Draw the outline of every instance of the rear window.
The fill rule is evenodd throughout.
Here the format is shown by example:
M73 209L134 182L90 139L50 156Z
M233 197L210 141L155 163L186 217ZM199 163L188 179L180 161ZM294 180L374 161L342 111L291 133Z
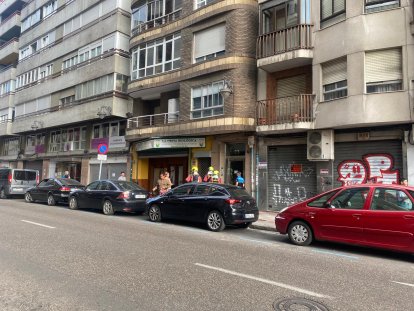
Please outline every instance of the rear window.
M112 182L121 190L123 191L140 190L145 190L142 188L137 184L132 182L122 181L116 181Z
M75 185L79 185L82 184L78 181L74 179L58 179L61 184L67 186Z
M227 188L227 191L230 193L231 197L236 199L246 197L251 197L250 195L245 189L239 188L233 187L235 188Z
M27 181L35 181L37 176L36 172L32 171L18 170L14 170L14 175L12 179L22 181L20 180Z

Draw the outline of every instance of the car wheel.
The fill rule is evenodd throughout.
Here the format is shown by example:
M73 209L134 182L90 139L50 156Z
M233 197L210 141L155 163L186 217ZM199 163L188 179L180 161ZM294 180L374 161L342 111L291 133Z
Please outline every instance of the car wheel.
M30 193L31 192L26 192L25 197L25 201L28 203L32 203L33 201L32 197Z
M225 223L223 218L220 212L219 212L215 210L209 213L207 217L207 225L208 229L215 232L222 231L225 227Z
M3 187L0 191L0 198L3 199L7 199L7 196L4 188Z
M161 210L160 210L159 206L155 205L153 205L149 208L148 212L148 216L150 220L150 221L155 222L160 222L162 218L161 214Z
M77 210L78 208L78 202L76 198L77 197L70 197L69 202L69 208L72 210Z
M288 229L288 235L291 242L297 245L302 246L310 245L313 240L313 234L311 228L304 222L300 221L296 221L291 224L290 225Z
M107 200L105 200L103 204L103 213L106 215L114 215L114 209L112 204L111 201Z
M56 202L52 194L49 194L47 199L47 203L49 206L53 206L56 205Z
M251 225L251 222L246 222L248 223L237 224L237 227L246 229L247 228Z

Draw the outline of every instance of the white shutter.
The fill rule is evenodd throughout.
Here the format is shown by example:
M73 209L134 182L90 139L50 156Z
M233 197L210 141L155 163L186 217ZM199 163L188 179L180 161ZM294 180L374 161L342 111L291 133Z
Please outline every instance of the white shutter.
M306 92L306 75L300 75L296 76L283 79L277 80L277 88L276 92L277 98L287 97L294 96L307 93Z
M115 34L113 34L103 39L103 44L102 51L104 52L109 50L115 48ZM129 43L128 44L129 46Z
M376 82L387 81L402 80L402 62L401 49L393 49L370 52L366 52L365 58L365 78L367 83Z
M64 24L64 35L66 35L72 32L73 31L72 26L72 20L70 20Z
M46 96L39 98L38 97L37 104L37 110L43 110L51 107L51 96L49 95L50 96Z
M332 5L332 0L321 0L321 18L322 20L332 15L333 8Z
M345 80L347 80L347 63L346 58L340 58L326 63L322 65L323 83L323 85L325 85Z
M334 0L334 4L333 13L337 13L345 10L345 0Z
M107 0L102 3L102 15L104 15L116 9L118 5L117 1L115 0Z
M25 109L24 113L27 114L31 113L36 111L36 101L37 100L33 101L23 104L25 105Z
M24 104L19 104L21 105L16 105L15 108L15 115L16 117L24 115Z
M99 5L96 5L88 10L82 14L82 26L84 26L99 18Z
M197 58L214 53L225 50L225 24L220 24L222 25L215 26L196 33L195 32L194 39L194 58Z

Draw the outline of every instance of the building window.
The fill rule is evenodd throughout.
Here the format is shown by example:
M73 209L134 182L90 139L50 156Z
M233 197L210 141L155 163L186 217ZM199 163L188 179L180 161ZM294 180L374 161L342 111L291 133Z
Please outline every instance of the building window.
M400 7L400 1L398 0L365 0L365 12L368 13L383 11L395 8Z
M323 79L322 77L323 89L323 97L324 101L328 101L348 96L347 95L347 65L346 56L326 63L322 65L322 71Z
M60 105L63 106L69 106L73 103L75 102L75 95L70 95L72 96L68 96L60 99Z
M43 18L44 18L51 14L57 10L57 1L55 0L56 1L52 1L47 4L43 6Z
M132 50L132 68L131 79L134 80L180 68L181 62L181 35L177 33L161 39L143 44Z
M402 61L401 48L392 49L368 52L365 55L365 69L366 91L368 93L376 93L397 91L402 90Z
M94 139L99 138L104 138L121 136L125 136L126 130L126 121L115 121L117 122L112 122L99 124L95 124L93 128L92 138Z
M345 20L346 14L346 1L344 0L321 0L320 4L321 6L321 28L329 26L338 22L341 21Z
M88 81L76 86L75 91L75 100L79 100L109 92L114 90L114 74L110 74L93 80Z
M3 140L3 147L1 155L4 156L16 156L19 154L20 150L20 142L19 138L8 138Z
M220 115L224 115L224 101L220 91L224 86L224 81L216 82L211 84L198 87L192 89L192 99L191 118L194 119L202 118Z
M195 0L195 9L198 9L207 5L215 1L216 0Z
M169 18L166 18L166 16L177 11L181 10L182 4L182 0L158 0L154 1L149 1L145 4L132 10L131 29L134 29L141 26L141 25L146 24L146 28L139 30L141 31L145 29L161 25L169 21Z
M212 59L225 53L225 35L226 33L225 28L225 24L222 24L200 31L194 34L194 56L195 62L198 62Z
M78 127L56 131L52 131L50 134L49 152L69 151L76 150L81 150L85 149L86 145L86 127Z
M270 8L267 8L262 11L262 33L264 34L273 32L281 30L298 25L299 21L299 12L298 0L289 0L280 5L275 6ZM301 16L304 24L308 22L307 19L310 19L310 7L309 0L302 0L301 3L302 9L301 9L303 16Z

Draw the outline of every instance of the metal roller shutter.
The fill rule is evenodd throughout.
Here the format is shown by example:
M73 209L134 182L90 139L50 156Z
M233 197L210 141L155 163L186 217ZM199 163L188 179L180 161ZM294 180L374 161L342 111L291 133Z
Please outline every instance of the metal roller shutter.
M339 181L340 175L344 178L349 174L349 176L354 178L352 183L363 183L364 177L368 178L370 171L372 171L372 175L381 174L387 166L387 157L384 162L380 160L370 163L366 160L364 160L364 156L370 155L391 156L393 161L392 166L389 170L393 179L392 172L397 171L399 172L399 176L402 176L403 171L402 148L402 143L398 140L389 140L385 141L354 142L340 143L335 143L334 177L334 188L342 185L342 181ZM348 168L344 167L348 163Z
M280 210L288 206L311 197L316 194L317 189L316 182L316 163L307 160L306 145L297 145L295 146L287 146L269 147L268 154L268 204L270 210Z
M43 161L26 161L24 165L24 169L28 169L37 170L39 171L39 178L42 178L43 165Z

